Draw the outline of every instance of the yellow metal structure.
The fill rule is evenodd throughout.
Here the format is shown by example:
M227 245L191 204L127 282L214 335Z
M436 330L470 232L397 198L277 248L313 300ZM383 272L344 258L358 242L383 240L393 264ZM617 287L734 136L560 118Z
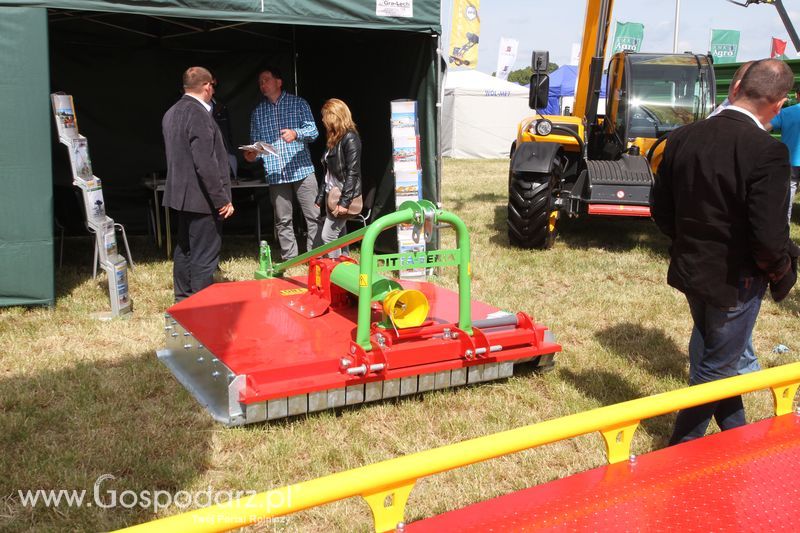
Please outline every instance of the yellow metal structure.
M607 100L605 114L611 119L610 122L615 122L621 111L620 105L621 99L621 94L624 89L623 86L624 76L618 75L610 77L606 95ZM616 55L611 58L609 66L609 70L620 71L624 66L624 57L620 55Z
M538 119L543 118L556 122L560 125L565 126L571 126L575 128L577 134L581 139L585 139L585 124L582 117L574 116L539 115L527 117L518 125L517 143L530 142L551 142L561 144L566 151L580 152L580 146L576 138L566 134L555 133L545 136L536 135L532 130L532 127Z
M628 146L637 146L642 154L647 154L650 149L653 145L657 139L653 138L637 137L630 141L629 140Z
M661 162L663 157L663 153L666 146L666 142L662 142L657 145L653 151L653 153L649 160L651 171L655 174ZM655 141L649 144L651 148ZM649 153L650 149L649 147L647 153Z
M408 289L404 290L400 289L396 289L388 293L383 302L383 308L386 315L396 327L401 329L417 327L423 324L428 315L429 309L429 304L425 295L419 290Z
M637 399L401 457L308 481L275 489L239 500L161 519L122 530L132 532L214 532L231 530L250 524L355 496L361 496L367 501L373 513L375 531L392 531L403 520L405 504L416 481L424 477L542 445L599 431L606 442L609 464L629 459L631 439L640 420L758 390L769 388L773 394L775 416L790 413L800 380L800 362L779 367Z
M600 430L606 445L607 459L610 464L619 463L629 458L630 450L630 445L632 441L633 435L639 424L638 420L632 424L624 423L617 427Z
M590 77L590 68L592 57L603 57L605 53L614 0L588 0L587 5L580 59L577 76L578 80L575 95L573 115L580 117L586 116L589 93L588 89Z

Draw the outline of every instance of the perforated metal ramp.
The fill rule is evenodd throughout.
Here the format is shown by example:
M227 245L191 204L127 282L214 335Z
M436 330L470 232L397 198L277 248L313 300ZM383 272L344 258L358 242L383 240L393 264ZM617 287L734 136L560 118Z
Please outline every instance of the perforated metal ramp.
M800 529L800 416L789 414L639 456L636 460L598 468L407 525L406 532L479 531L796 531Z

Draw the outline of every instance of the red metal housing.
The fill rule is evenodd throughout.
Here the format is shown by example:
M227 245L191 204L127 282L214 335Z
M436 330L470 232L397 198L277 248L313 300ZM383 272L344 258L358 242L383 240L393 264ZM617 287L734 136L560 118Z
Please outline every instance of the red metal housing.
M216 284L170 308L167 313L201 346L227 367L234 376L246 376L246 385L240 389L239 402L246 404L361 384L489 364L523 360L560 351L561 347L550 340L544 325L534 323L528 315L518 312L516 325L476 329L471 337L457 328L458 295L452 291L424 282L403 282L404 288L418 290L425 294L430 305L429 320L421 327L403 330L383 329L374 324L382 319L375 308L371 337L372 351L365 351L355 343L356 311L354 305L341 306L342 292L335 295L336 306L317 306L314 316L309 316L303 303L320 296L307 291L308 278L297 277ZM472 319L478 320L497 315L500 309L480 302L472 302ZM351 375L346 370L363 365L383 367L362 375Z

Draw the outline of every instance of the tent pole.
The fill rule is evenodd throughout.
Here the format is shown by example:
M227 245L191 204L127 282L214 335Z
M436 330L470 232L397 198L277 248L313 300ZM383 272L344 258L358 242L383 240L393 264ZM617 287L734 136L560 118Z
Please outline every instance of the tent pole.
M443 89L442 62L442 42L441 35L436 35L436 49L434 54L437 84L436 89L437 94L436 109L436 125L437 143L436 166L437 170L436 185L437 188L435 200L436 206L442 208L442 184L443 164L442 157L443 149L442 144L443 140L442 131L442 121L443 99L444 87ZM437 249L440 244L440 236L438 226L433 236Z
M436 55L435 53L437 84L436 121L437 141L437 192L435 200L437 207L441 207L441 202L442 194L441 190L443 166L442 155L443 151L442 140L442 120L443 98L444 89L443 87L442 56L442 40L441 35L436 35ZM437 235L437 243L438 241L438 233Z
M675 7L675 20L674 24L673 47L673 53L678 53L678 39L679 27L680 5L680 0L676 0Z

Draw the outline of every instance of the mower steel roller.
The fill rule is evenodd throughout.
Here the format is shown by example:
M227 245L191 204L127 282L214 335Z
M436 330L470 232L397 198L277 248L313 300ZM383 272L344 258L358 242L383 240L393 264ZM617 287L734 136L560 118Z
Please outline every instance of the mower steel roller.
M403 203L397 212L388 214L368 226L289 261L273 265L267 244L263 242L256 280L215 284L170 308L166 314L166 347L156 354L180 382L221 424L236 426L439 389L510 377L517 362L545 368L553 367L553 355L561 349L547 328L523 312L509 313L470 298L471 272L469 238L464 221L426 201ZM413 224L415 235L429 237L433 226L451 226L457 231L457 249L375 255L374 242L380 232L401 224ZM424 281L399 281L380 274L411 268L458 267L458 293ZM333 259L323 257L330 251L362 239L360 263L346 256ZM289 267L307 263L308 276L282 277Z

